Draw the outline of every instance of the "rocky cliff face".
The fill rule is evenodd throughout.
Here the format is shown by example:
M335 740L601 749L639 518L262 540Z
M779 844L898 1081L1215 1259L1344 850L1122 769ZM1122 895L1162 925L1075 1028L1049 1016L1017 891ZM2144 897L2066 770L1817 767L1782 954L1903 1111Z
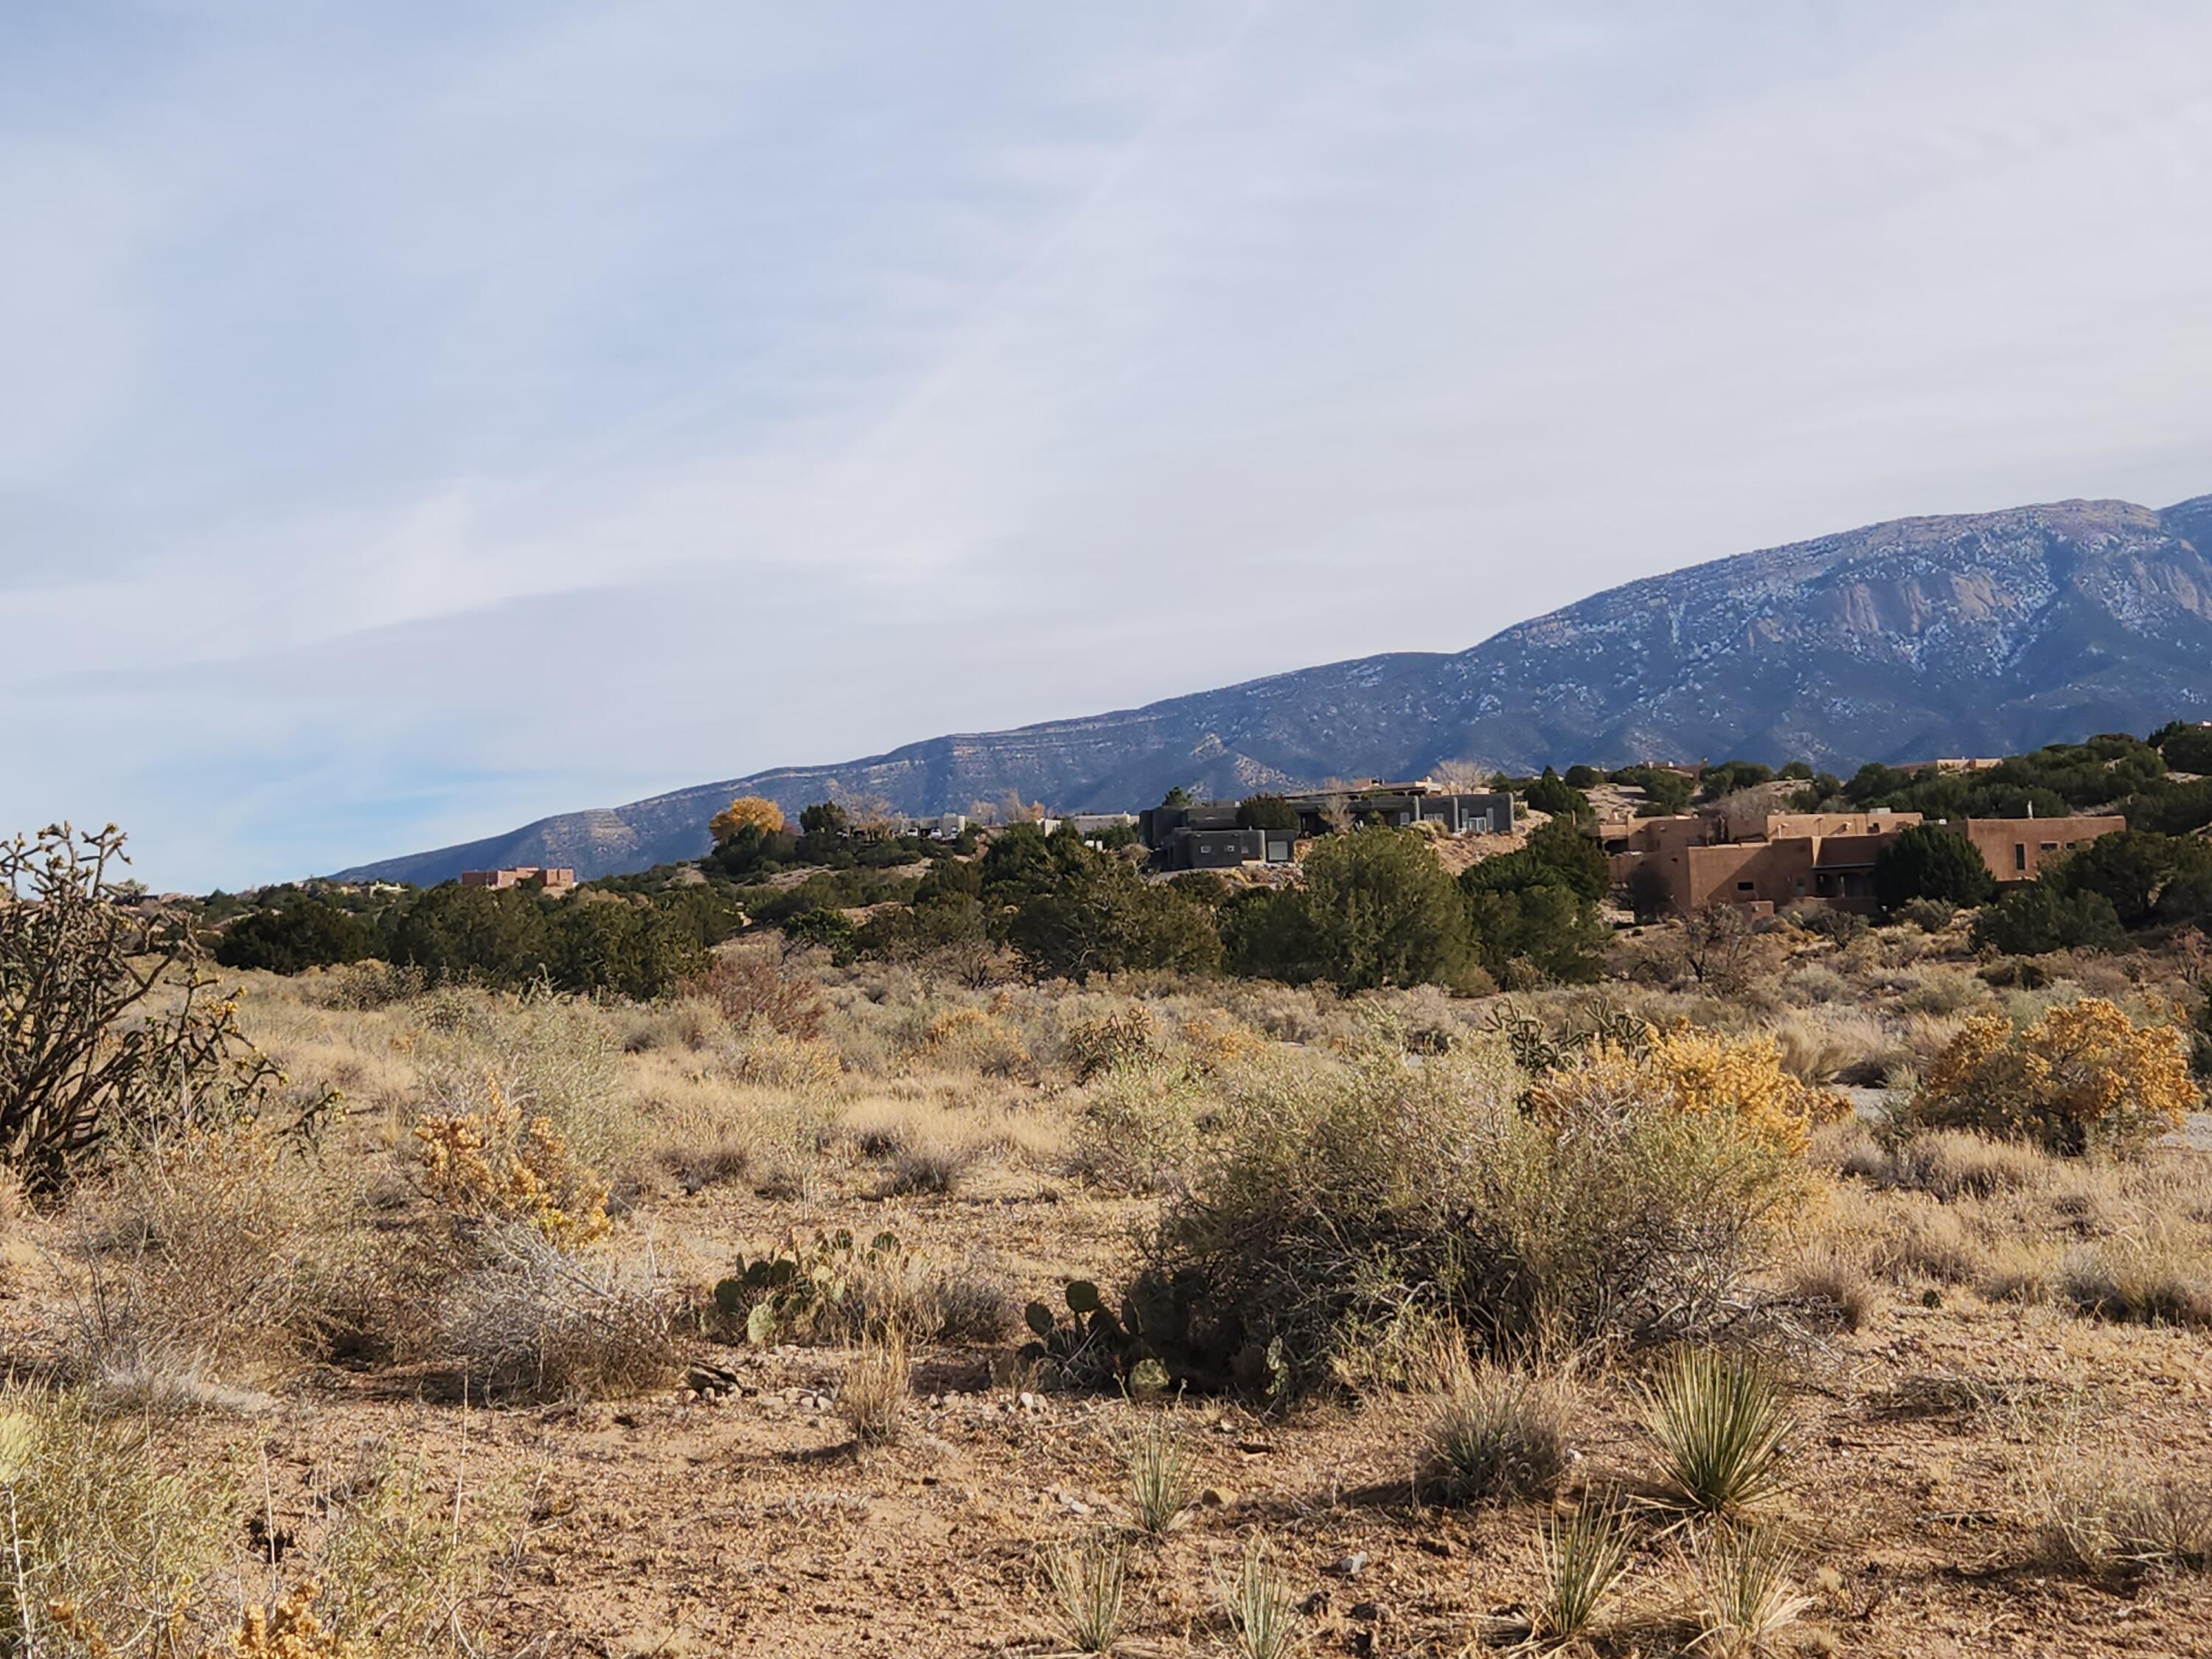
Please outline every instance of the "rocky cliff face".
M1450 762L1518 771L1580 761L1613 765L1646 758L1802 758L1844 770L1862 762L2009 752L2106 730L2144 731L2172 717L2212 718L2212 495L2160 512L2118 501L2074 501L1971 516L1907 520L1711 562L1622 586L1510 629L1460 654L1400 653L1330 665L1116 713L996 733L943 737L842 766L775 770L701 786L618 808L562 815L501 836L341 872L429 883L494 864L569 864L587 879L706 851L708 818L735 793L763 793L791 811L834 795L879 798L908 812L958 811L1012 791L1063 810L1129 810L1157 801L1172 784L1221 797L1334 779L1414 776Z

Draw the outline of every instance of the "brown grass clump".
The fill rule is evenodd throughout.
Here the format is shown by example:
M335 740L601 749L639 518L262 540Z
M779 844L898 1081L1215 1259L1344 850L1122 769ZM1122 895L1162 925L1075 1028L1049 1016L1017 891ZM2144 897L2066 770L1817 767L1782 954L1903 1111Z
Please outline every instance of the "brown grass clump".
M838 1410L860 1443L866 1447L891 1443L900 1438L911 1382L905 1335L893 1324L879 1335L865 1338L857 1354L849 1363L837 1395Z
M1844 1157L1840 1172L1884 1188L1898 1188L1923 1193L1946 1202L1965 1198L1988 1198L2049 1184L2057 1172L2048 1155L2032 1145L1994 1140L1966 1130L1923 1132L1882 1146L1868 1141Z
M2060 1272L2060 1287L2067 1301L2079 1310L2117 1322L2149 1325L2212 1326L2212 1258L2202 1237L2175 1218L2154 1214L2142 1217L2112 1237L2068 1253Z
M2063 1436L2051 1437L2048 1449L2031 1468L2026 1481L2039 1554L2055 1565L2097 1577L2161 1565L2196 1571L2212 1571L2212 1484L2187 1471L2148 1472L2107 1445L2080 1449L2072 1443L2078 1425L2063 1418Z

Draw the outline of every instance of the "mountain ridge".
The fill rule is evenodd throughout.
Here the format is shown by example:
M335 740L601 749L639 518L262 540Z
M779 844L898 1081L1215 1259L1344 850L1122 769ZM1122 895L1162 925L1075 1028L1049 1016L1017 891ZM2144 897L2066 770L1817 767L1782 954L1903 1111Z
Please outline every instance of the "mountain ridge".
M1646 758L1803 758L1826 765L2013 751L2100 730L2142 729L2178 715L2212 716L2212 495L2156 510L2119 501L2072 500L1978 514L1908 518L1727 556L1628 582L1504 629L1462 653L1380 653L1118 710L994 732L945 734L830 767L783 767L667 792L622 806L554 815L503 835L352 867L337 878L442 881L469 867L571 864L584 879L698 855L708 848L707 819L735 793L763 793L790 811L825 797L878 798L908 813L960 811L1012 791L1064 811L1134 809L1176 784L1217 796L1352 776L1416 776L1450 763L1520 772L1580 760L1613 766Z

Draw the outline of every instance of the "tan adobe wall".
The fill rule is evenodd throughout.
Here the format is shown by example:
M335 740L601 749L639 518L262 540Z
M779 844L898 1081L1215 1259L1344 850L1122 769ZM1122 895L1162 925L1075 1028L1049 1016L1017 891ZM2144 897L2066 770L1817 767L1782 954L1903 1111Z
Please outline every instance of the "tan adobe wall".
M2056 818L1968 819L1964 830L1999 884L2020 884L2035 880L2044 868L2081 844L2127 829L2126 819L2118 816L2078 816Z

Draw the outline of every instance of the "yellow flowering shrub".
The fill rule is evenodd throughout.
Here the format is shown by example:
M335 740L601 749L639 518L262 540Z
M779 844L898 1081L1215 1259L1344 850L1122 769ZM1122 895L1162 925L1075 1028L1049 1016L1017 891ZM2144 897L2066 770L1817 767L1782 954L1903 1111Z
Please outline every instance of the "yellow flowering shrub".
M999 1012L962 1006L933 1017L924 1028L913 1050L913 1056L940 1066L969 1068L988 1075L1014 1076L1027 1074L1033 1067L1033 1058L1019 1031Z
M424 1118L414 1129L424 1161L426 1189L436 1201L463 1215L525 1221L563 1247L587 1243L608 1231L608 1188L574 1160L566 1140L543 1115L525 1121L520 1108L507 1099L495 1077L486 1074L487 1104L481 1110Z
M1263 1040L1247 1025L1218 1011L1200 1011L1183 1020L1180 1036L1191 1070L1205 1075L1214 1075L1237 1065L1261 1051Z
M1913 1102L1914 1118L1923 1125L2034 1140L2063 1153L2081 1153L2094 1146L2121 1152L2138 1149L2161 1133L2181 1127L2199 1096L2190 1074L2186 1040L2170 1026L2137 1026L2122 1009L2106 999L2086 998L2054 1009L2022 1031L1998 1016L1970 1019L1931 1067Z
M1579 1103L1595 1101L1637 1101L1687 1114L1725 1118L1749 1139L1770 1150L1792 1156L1803 1152L1812 1127L1847 1116L1849 1104L1833 1093L1804 1083L1783 1068L1778 1046L1771 1038L1740 1038L1683 1025L1653 1033L1643 1047L1610 1042L1595 1043L1581 1059L1544 1073L1530 1093L1531 1104L1541 1116L1571 1117Z
M319 1595L319 1587L309 1582L289 1592L267 1608L248 1608L226 1650L227 1659L348 1659L358 1650L321 1625L312 1607Z

